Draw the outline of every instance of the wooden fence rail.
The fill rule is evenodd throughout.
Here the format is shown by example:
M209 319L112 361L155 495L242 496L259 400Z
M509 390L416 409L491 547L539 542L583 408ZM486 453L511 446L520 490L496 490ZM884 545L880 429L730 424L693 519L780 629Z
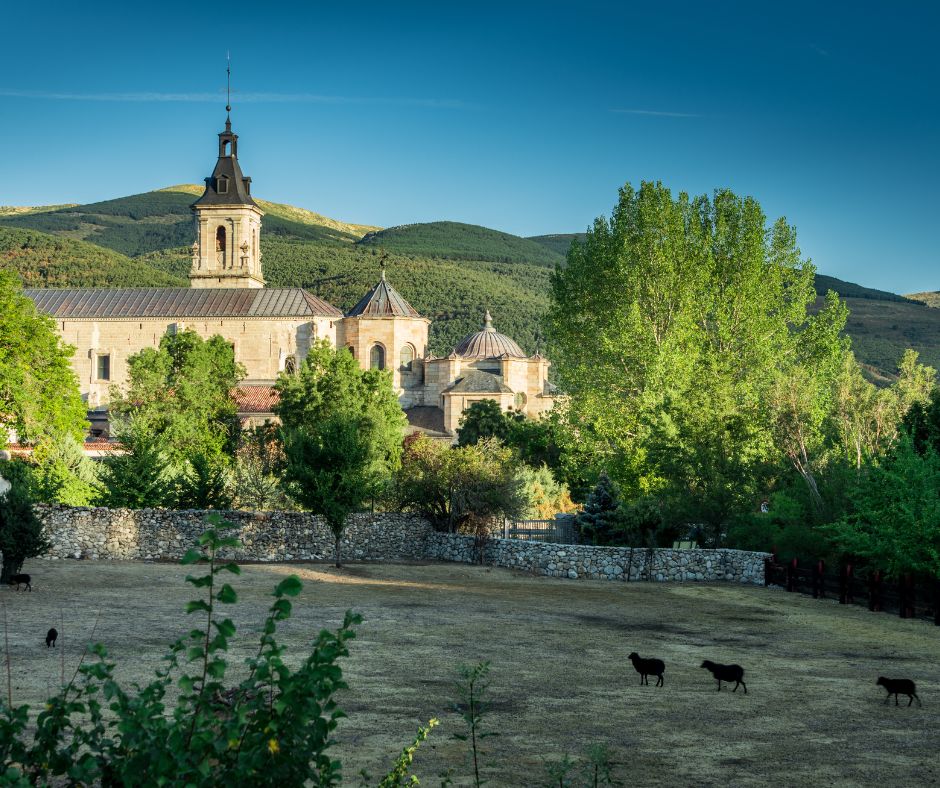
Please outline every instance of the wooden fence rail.
M867 570L863 578L856 577L856 566L850 562L844 563L835 570L828 570L825 561L820 560L808 566L802 564L795 558L785 564L769 558L765 563L765 585L780 584L786 591L810 594L815 598L835 598L842 604L866 604L871 612L895 612L902 618L920 618L931 619L940 627L940 580L919 580L909 573L898 579L888 580L880 570Z

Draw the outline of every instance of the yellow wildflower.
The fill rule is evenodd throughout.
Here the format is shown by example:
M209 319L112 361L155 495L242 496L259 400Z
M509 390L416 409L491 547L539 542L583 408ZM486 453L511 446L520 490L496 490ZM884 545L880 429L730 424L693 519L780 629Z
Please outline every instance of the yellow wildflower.
M268 748L269 752L273 755L278 753L280 748L277 740L273 738L268 741Z

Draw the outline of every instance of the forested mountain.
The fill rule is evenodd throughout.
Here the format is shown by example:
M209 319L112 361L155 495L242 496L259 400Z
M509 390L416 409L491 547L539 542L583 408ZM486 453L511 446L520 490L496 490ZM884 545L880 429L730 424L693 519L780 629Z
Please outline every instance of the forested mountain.
M186 280L168 272L159 270L142 261L129 258L111 250L82 241L33 231L0 226L0 267L18 271L27 287L104 286L122 287L147 286L178 286L186 284Z
M479 328L484 310L491 310L497 328L517 340L527 352L552 351L540 336L539 323L547 305L551 271L582 233L556 234L522 238L482 227L453 222L408 225L385 230L344 222L291 206L257 200L264 211L262 249L265 277L270 286L302 286L347 310L378 280L380 251L386 253L389 280L422 314L432 319L430 342L434 354L446 354L465 335ZM187 185L86 205L26 209L0 208L0 265L17 269L30 286L165 286L185 284L191 261L189 247L193 239L191 204L202 187ZM940 368L940 310L927 308L920 302L932 294L917 294L917 300L847 282L819 274L815 285L821 296L830 288L841 294L851 312L848 327L857 356L877 379L891 376L905 347L916 348L925 362Z
M477 260L516 263L535 263L550 267L564 261L564 254L528 239L479 226L447 221L403 225L368 233L359 241L359 245L379 247L388 251L451 260Z

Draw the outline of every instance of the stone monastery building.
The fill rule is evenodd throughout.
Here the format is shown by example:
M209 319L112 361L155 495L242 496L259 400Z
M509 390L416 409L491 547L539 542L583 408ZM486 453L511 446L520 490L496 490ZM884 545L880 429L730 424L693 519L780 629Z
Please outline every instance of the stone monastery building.
M253 424L273 418L274 393L271 388L280 372L294 370L304 359L313 341L324 339L349 350L364 368L389 369L401 404L414 428L453 436L463 411L476 400L495 399L505 411L511 407L533 418L553 407L556 396L547 376L550 362L539 354L528 357L512 339L496 331L488 311L479 331L465 338L446 358L430 355L427 345L430 320L420 315L389 283L383 270L378 282L347 314L302 288L265 288L259 243L263 213L251 197L251 178L243 176L237 157L238 139L228 118L219 136L217 163L201 197L193 205L195 232L189 288L83 288L26 290L38 309L54 317L63 340L77 348L72 361L94 430L106 429L109 387L127 384L128 357L147 347L156 347L164 333L192 329L207 338L217 334L229 341L248 374L235 395L244 423Z

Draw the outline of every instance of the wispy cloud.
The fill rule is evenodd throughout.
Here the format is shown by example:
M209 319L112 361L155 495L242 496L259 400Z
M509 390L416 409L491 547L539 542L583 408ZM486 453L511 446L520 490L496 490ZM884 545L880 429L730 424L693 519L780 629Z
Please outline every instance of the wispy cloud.
M304 93L233 92L232 103L304 103L406 106L453 109L472 109L475 105L456 99L439 99L396 97L339 96ZM182 93L134 91L130 92L94 93L20 90L0 88L0 97L64 101L143 103L174 102L195 103L218 103L224 99L224 92L214 93Z
M611 109L610 112L618 114L626 114L643 116L681 118L699 118L704 117L702 114L682 112L636 109Z
M830 57L830 52L818 45L812 42L808 42L807 46L821 56L826 57Z

